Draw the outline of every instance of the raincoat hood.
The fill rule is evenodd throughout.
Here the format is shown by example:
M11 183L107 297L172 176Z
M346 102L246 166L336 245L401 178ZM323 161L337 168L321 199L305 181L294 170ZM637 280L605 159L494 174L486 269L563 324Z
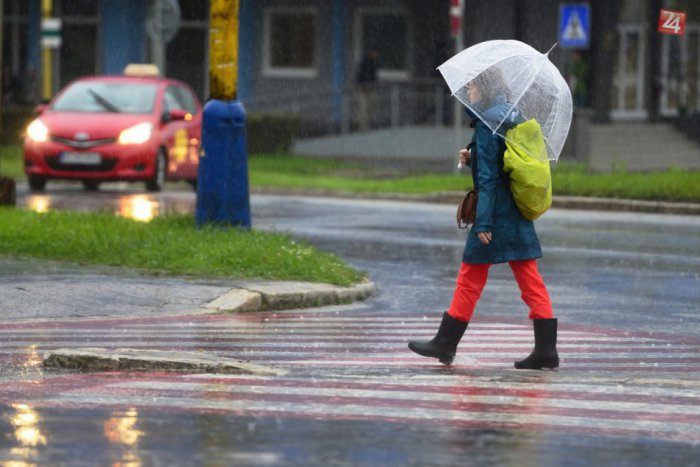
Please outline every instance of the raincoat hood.
M511 108L512 104L508 102L504 95L499 95L492 99L489 108L483 111L477 108L477 111L481 113L480 117L470 106L465 106L465 111L471 119L478 119L484 122L488 127L499 129L499 125L505 131L525 121L525 120L517 108Z

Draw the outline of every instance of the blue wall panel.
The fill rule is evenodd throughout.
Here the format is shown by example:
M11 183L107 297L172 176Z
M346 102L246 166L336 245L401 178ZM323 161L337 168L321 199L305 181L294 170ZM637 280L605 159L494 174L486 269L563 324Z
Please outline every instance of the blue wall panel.
M27 37L27 59L28 67L34 68L40 77L41 63L41 46L40 42L41 34L41 0L30 0L29 3L28 14Z
M257 41L259 10L255 0L240 0L239 9L239 39L238 62L238 82L237 99L244 103L252 97L254 92L253 85L255 77L255 50Z
M101 23L101 38L102 74L121 74L125 66L130 63L140 63L144 61L144 52L147 39L145 32L145 26L146 10L148 3L140 0L102 0L100 13Z
M333 0L332 19L332 54L331 77L333 92L333 118L336 123L340 123L342 116L342 102L343 90L346 84L345 68L346 58L346 43L345 22L348 14L345 0Z

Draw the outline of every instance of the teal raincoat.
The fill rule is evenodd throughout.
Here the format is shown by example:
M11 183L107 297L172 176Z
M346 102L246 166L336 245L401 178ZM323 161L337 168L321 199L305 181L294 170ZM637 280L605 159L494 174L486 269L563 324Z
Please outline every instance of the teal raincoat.
M475 128L471 145L471 156L469 164L472 170L472 176L475 189L478 193L476 220L468 235L462 261L471 264L492 264L520 260L534 259L542 256L539 240L532 222L523 217L515 203L510 190L510 182L507 174L503 170L503 157L506 147L503 138L495 134L467 108L467 113L473 119L472 124ZM499 121L508 109L505 98L499 95L493 101L490 108L483 113L482 117ZM481 232L492 232L492 241L487 245L482 244L476 234ZM504 124L514 125L523 122L515 111Z

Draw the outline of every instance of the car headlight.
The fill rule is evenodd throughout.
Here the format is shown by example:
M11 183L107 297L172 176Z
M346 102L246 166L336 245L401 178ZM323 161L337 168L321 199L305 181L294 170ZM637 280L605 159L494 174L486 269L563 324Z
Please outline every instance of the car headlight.
M26 133L28 138L33 141L39 143L48 141L49 133L49 129L40 119L36 119L31 122L27 128Z
M144 122L123 130L120 134L118 140L118 144L140 144L144 143L150 139L152 134L153 127L152 123Z

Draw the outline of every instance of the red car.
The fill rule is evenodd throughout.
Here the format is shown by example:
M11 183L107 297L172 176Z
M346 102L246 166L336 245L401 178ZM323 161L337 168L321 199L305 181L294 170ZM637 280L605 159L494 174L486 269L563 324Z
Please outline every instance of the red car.
M86 190L96 191L102 181L145 181L148 191L160 191L166 180L186 180L196 187L201 133L202 110L198 99L189 86L179 81L157 77L157 70L128 67L124 76L95 76L75 80L58 93L50 103L37 107L38 117L28 126L24 142L24 161L30 187L33 191L42 191L48 179L66 179L81 180Z

